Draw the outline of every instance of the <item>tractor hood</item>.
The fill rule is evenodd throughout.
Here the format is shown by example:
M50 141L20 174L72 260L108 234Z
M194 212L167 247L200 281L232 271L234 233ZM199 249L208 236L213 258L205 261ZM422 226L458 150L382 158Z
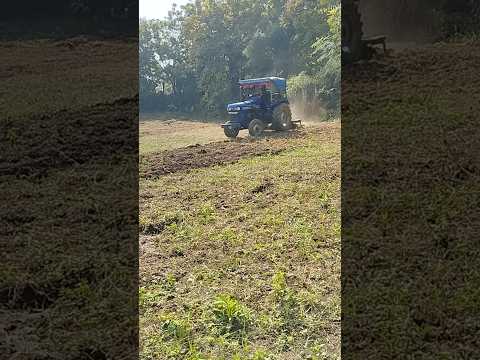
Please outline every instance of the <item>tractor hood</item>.
M256 108L260 106L261 98L260 96L255 96L245 101L229 104L228 103L227 110L229 112L237 112L243 110L249 109Z

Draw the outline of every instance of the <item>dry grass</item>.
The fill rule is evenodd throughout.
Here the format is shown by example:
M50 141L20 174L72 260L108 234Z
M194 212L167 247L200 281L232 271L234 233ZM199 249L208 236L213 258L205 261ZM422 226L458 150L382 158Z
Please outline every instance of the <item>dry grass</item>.
M197 122L173 119L158 120L155 116L150 117L144 117L140 123L140 134L141 140L140 145L140 154L146 154L166 150L170 150L183 147L194 144L206 144L212 142L225 140L225 136L219 123L207 122Z

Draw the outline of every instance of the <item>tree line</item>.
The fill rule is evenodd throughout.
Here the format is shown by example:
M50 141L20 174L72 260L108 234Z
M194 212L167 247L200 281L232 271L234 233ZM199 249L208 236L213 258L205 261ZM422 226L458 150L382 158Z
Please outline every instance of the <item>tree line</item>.
M339 103L340 62L340 0L194 0L180 9L175 4L165 19L152 20L140 19L139 30L139 55L140 107L142 111L164 111L197 112L213 115L223 115L227 103L238 98L238 79L271 76L288 78L289 96L311 106L311 113L321 106L331 113L338 111Z

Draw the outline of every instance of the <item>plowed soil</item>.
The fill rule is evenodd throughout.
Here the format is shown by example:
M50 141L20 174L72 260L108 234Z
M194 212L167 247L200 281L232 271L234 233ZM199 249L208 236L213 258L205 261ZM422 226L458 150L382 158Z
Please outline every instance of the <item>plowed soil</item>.
M480 170L479 143L480 75L476 69L480 61L479 43L473 39L451 43L444 43L413 49L367 63L349 66L342 70L342 208L342 336L344 353L354 354L350 359L405 358L405 354L424 359L457 358L476 358L478 343L478 308L479 261L480 249L478 239L480 198L478 188Z
M250 138L238 139L234 141L228 141L214 142L203 145L197 144L173 150L167 150L142 156L140 162L140 176L144 178L155 178L163 175L185 170L208 167L223 164L232 163L244 158L267 154L277 154L288 148L295 146L296 140L304 137L308 132L302 129L298 129L285 133L267 133L264 138L257 140Z
M459 111L469 110L474 106L478 106L478 101L472 101L472 97L479 98L478 85L480 78L480 73L475 70L479 61L480 55L478 48L478 42L471 41L456 43L442 43L395 52L392 56L380 57L372 62L355 64L342 69L342 116L351 113L355 115L368 111L372 108L409 101L416 97L423 97L424 99L435 98L448 102L448 106Z
M133 98L138 91L138 73L137 46L135 42L126 40L96 41L81 36L75 38L58 41L51 40L19 41L10 41L0 42L2 66L0 70L0 77L2 84L0 91L0 110L3 118L13 118L35 116L54 113L64 109L83 111L86 107L96 104L109 103L119 98Z
M137 65L138 47L135 41L88 41L82 37L60 41L45 40L17 42L0 42L2 58L0 101L0 247L2 258L0 269L0 358L37 359L132 358L136 352L136 339L131 329L137 329L137 315L130 311L135 308L137 289L133 282L120 281L116 287L106 286L106 281L117 282L118 276L134 279L136 275L135 248L115 245L121 239L134 239L137 232L136 180L134 176L126 179L125 174L137 172L138 106L138 78Z

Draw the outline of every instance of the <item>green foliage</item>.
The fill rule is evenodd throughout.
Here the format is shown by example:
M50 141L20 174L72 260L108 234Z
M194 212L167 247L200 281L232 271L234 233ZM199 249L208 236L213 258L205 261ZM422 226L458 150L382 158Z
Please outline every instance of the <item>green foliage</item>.
M208 203L204 204L203 204L199 211L199 217L202 223L205 224L212 222L215 218L215 209Z
M161 328L165 338L170 339L185 340L189 334L190 330L187 323L184 321L179 320L172 316L168 316L163 318L162 326Z
M199 111L210 114L223 115L226 103L239 98L237 82L241 78L268 76L280 76L292 79L296 94L301 83L301 94L309 101L333 109L337 106L339 94L338 90L340 51L340 33L339 0L270 0L266 1L244 0L197 0L178 9L174 6L168 18L161 20L140 20L140 69L141 107L142 111L150 110ZM305 83L296 80L298 74L310 80Z
M214 301L212 307L213 321L212 325L220 334L230 336L244 336L251 321L251 316L249 310L236 299L229 295L218 295Z
M339 50L341 42L340 10L340 6L336 6L325 10L329 29L327 35L318 38L312 46L313 50L313 54L316 58L313 64L313 66L325 81L327 86L338 87L340 79L341 59L341 54Z
M328 27L328 31L317 37L309 49L305 49L305 54L310 54L308 69L289 79L289 96L292 98L300 98L305 102L310 102L322 104L329 113L334 117L338 115L340 108L339 96L341 65L341 54L340 50L341 38L340 13L340 5L327 7L321 11L321 16L326 22Z
M295 292L287 286L285 273L280 271L273 276L272 282L273 294L277 311L281 320L281 325L282 329L288 332L292 330L299 322L299 303Z
M143 309L147 307L155 304L159 299L161 295L161 293L149 291L144 287L140 287L139 290L139 303L140 309Z

